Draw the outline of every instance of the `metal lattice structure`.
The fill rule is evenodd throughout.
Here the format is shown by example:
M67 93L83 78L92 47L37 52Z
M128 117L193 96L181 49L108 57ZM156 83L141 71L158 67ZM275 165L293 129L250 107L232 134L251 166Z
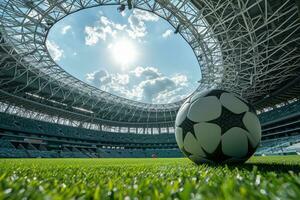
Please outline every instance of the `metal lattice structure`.
M300 52L299 45L300 39L299 2L292 0L283 1L279 0L274 1L264 0L237 0L233 1L227 0L223 1L215 0L206 0L196 1L194 3L201 11L212 28L221 46L223 58L224 74L221 87L227 90L235 92L239 94L253 103L259 108L281 102L290 98L299 97L299 72ZM296 89L288 92L284 90L292 86ZM294 86L297 82L298 86ZM268 101L264 100L268 97Z
M177 29L193 50L201 68L201 82L197 90L216 87L237 93L253 103L259 108L282 102L299 96L300 80L299 76L300 70L300 26L299 9L295 0L276 1L264 0L137 0L131 1L121 0L5 0L0 2L0 35L1 39L0 48L0 101L8 105L16 105L25 110L29 110L59 119L62 118L82 123L105 124L111 126L140 127L168 127L173 126L177 111L183 101L167 104L148 104L125 99L100 90L85 83L73 77L57 65L50 56L45 44L48 32L54 24L66 16L83 9L106 5L116 5L132 3L134 8L152 12L168 21L173 27Z

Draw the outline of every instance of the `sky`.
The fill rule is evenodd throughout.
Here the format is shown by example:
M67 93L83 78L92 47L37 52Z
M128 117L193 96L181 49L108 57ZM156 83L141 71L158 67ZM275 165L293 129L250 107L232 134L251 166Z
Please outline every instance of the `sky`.
M174 28L165 20L149 12L136 9L129 10L119 13L116 6L102 6L83 10L68 16L61 20L52 27L49 33L46 44L50 54L54 61L71 75L95 87L108 92L137 101L156 104L171 103L183 99L196 89L201 76L200 67L192 50L188 44L180 34L174 34Z

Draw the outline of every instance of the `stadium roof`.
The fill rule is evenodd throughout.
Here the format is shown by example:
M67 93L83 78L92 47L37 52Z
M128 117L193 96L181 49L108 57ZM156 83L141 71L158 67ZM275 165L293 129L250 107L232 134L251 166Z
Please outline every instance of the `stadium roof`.
M134 8L146 10L154 13L167 20L183 37L191 46L200 65L202 77L198 90L209 88L219 88L234 92L239 94L260 108L298 97L300 93L300 49L300 27L299 8L294 0L278 0L274 1L262 0L204 0L200 1L192 0L181 1L153 0L120 0L41 0L37 1L27 0L5 0L0 3L0 22L1 52L0 85L1 101L51 115L87 122L124 125L125 126L173 126L177 111L182 101L169 104L148 104L125 99L100 90L85 83L71 76L55 63L49 54L45 42L50 28L58 21L68 15L83 9L104 5L132 4Z

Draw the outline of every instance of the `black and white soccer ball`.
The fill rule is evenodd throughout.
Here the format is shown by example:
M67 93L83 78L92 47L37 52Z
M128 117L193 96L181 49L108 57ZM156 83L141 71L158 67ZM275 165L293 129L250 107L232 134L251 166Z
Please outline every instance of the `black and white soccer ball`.
M196 93L185 101L179 110L176 118L175 133L177 143L180 149L186 156L197 164L204 163L242 163L252 156L259 144L261 139L261 126L259 120L253 107L243 99L232 93L221 90L209 90L201 93Z

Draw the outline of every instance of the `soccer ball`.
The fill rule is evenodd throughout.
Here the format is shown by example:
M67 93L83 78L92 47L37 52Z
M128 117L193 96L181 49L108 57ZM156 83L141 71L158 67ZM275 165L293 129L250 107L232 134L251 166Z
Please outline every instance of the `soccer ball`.
M241 98L234 94L221 90L209 90L200 93L196 93L185 101L179 110L176 119L175 125L176 129L175 131L176 141L180 149L189 159L198 164L203 163L242 163L252 156L259 144L261 139L261 125L254 109L251 105Z

